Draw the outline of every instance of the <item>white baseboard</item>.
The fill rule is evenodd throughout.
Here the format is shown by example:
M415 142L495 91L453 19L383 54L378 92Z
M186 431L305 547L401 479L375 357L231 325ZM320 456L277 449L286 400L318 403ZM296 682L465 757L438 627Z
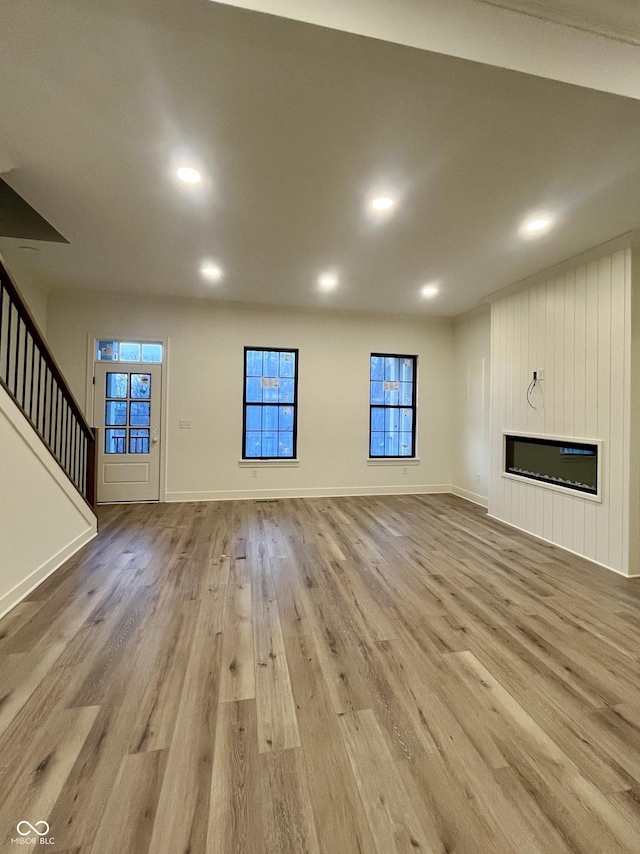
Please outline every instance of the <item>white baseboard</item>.
M640 578L640 574L628 575L620 570L598 561L567 547L561 545L547 538L540 536L490 513L487 516L497 522L526 534L532 538L553 546L557 548L580 558L599 567L615 573L626 579Z
M459 487L452 485L451 488L451 493L459 497L488 509L488 498Z
M98 535L95 525L86 530L30 574L0 598L0 619L18 604L49 576L85 545Z
M166 492L165 501L171 503L178 502L218 501L239 500L256 500L290 498L323 498L356 496L401 495L448 493L452 490L450 484L435 484L431 485L395 486L331 487L310 488L237 490L190 492Z

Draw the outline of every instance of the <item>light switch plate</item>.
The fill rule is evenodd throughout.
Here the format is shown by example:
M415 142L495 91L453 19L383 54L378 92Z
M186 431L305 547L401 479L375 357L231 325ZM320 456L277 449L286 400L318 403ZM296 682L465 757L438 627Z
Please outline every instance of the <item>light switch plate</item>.
M191 420L180 420L179 423L179 429L191 429L192 425L192 424Z

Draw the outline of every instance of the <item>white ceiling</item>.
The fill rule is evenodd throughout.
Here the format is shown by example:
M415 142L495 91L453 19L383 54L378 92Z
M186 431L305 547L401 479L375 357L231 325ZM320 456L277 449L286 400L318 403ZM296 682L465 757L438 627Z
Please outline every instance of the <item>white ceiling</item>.
M253 10L496 66L603 91L640 99L640 76L638 72L638 0L512 0L386 0L223 0L219 0L227 5Z
M4 178L71 242L69 246L42 244L38 254L18 249L19 241L0 240L0 249L14 269L51 285L316 306L454 315L473 307L486 294L628 230L640 227L640 102L412 48L200 0L187 3L152 0L102 2L3 0L0 34L0 151L16 168ZM169 174L172 155L189 148L209 173L209 189L198 197L180 192ZM391 188L401 199L396 215L386 223L371 223L363 209L368 192L376 186ZM522 241L517 228L524 215L542 208L558 215L557 228L537 240ZM317 294L314 279L325 268L339 269L342 284L334 294ZM209 287L197 273L203 258L218 260L226 272L222 283ZM419 286L434 279L442 283L439 297L428 302L419 297Z
M640 3L636 0L479 0L482 2L585 30L636 44L640 43Z

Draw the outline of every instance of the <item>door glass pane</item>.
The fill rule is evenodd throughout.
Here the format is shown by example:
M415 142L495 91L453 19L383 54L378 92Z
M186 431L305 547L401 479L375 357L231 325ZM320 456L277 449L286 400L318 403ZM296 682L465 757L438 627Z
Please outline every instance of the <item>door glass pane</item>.
M105 425L110 426L127 425L127 405L126 401L107 401L105 408Z
M126 398L128 390L128 374L124 373L114 373L108 372L106 376L106 398Z
M129 422L131 426L150 426L150 403L146 402L130 402L130 418Z
M400 384L400 404L410 406L413 404L413 383L408 382L404 382Z
M149 429L131 429L129 436L129 454L149 454Z
M97 354L97 360L113 361L117 361L118 357L118 345L117 341L103 340L98 341Z
M119 355L120 361L140 361L141 347L140 343L126 342L120 342L120 351Z
M142 343L142 362L158 363L162 363L163 353L163 348L162 344L154 343Z
M151 392L151 378L150 374L143 374L131 373L131 397L138 399L149 399Z
M126 430L122 429L107 429L105 432L105 454L124 454L126 451Z

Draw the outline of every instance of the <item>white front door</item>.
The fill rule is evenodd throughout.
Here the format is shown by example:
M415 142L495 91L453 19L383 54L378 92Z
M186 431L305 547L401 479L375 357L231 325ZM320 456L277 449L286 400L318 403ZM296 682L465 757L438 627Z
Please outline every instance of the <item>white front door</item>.
M162 366L149 364L103 363L97 362L95 369L94 425L98 428L97 485L97 502L142 501L159 501L160 481L160 449L161 445L160 426Z

